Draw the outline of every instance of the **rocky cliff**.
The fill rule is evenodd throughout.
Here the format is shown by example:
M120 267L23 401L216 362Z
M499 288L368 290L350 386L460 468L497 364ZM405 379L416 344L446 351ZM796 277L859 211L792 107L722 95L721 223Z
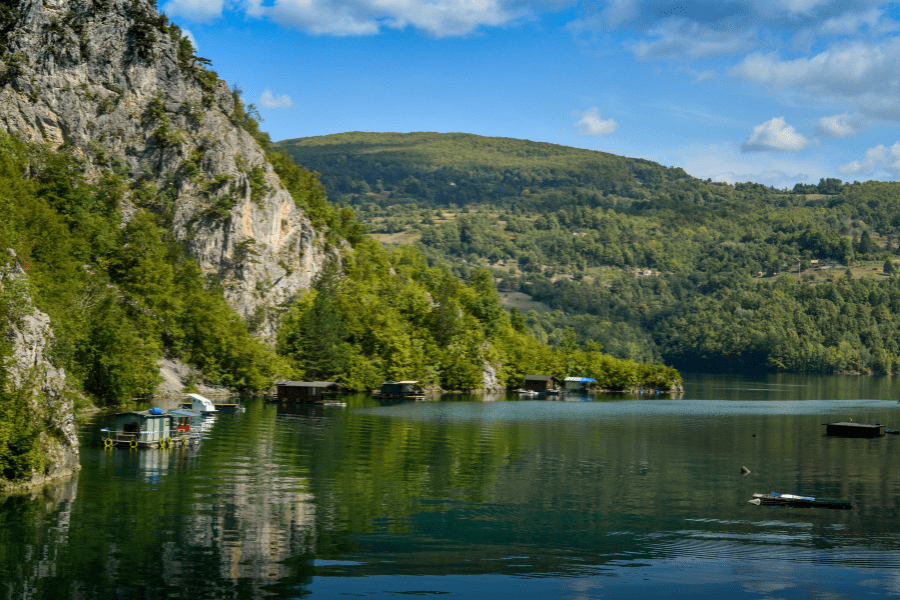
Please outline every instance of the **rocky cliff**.
M0 265L0 286L6 319L3 332L7 345L8 356L3 357L7 392L4 419L17 412L27 415L29 427L16 429L14 440L4 437L1 441L14 447L13 453L21 455L34 450L34 460L15 477L15 485L28 486L70 474L79 468L78 458L79 446L74 424L72 397L66 388L65 373L53 365L47 355L53 343L53 334L48 316L35 308L27 291L27 277L16 261L13 250L6 250L13 259L7 266ZM0 477L0 486L5 478Z
M83 160L90 177L117 172L129 185L121 212L126 220L139 206L170 217L173 230L207 274L216 277L223 286L227 300L245 319L253 319L261 336L272 337L278 320L269 309L289 299L297 290L308 287L329 255L321 236L278 179L255 138L246 129L246 115L227 84L197 58L187 38L146 0L0 0L0 126L29 141L70 148Z

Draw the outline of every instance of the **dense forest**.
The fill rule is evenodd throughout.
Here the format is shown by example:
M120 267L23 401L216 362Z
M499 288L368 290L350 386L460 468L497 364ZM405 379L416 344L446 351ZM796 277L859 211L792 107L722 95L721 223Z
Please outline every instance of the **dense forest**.
M415 243L431 261L466 279L474 269L489 269L502 294L521 292L551 310L512 313L512 319L522 322L540 339L558 344L570 327L581 344L593 339L616 357L665 361L682 369L889 373L900 370L899 284L894 276L894 254L900 234L900 183L846 183L833 178L780 190L753 183L726 184L692 178L681 169L590 151L525 141L460 134L368 134L359 132L279 142L276 146L319 172L334 200L354 208L359 218L386 244Z
M419 252L406 248L388 252L362 234L350 210L331 206L315 177L282 154L270 150L269 157L298 204L305 208L317 223L352 243L342 264L333 266L315 289L299 295L291 306L282 308L286 315L276 351L255 340L245 323L227 306L215 281L206 279L165 226L170 218L164 192L141 195L141 182L134 184L113 168L105 170L103 178L90 184L83 179L77 159L63 151L56 154L3 135L0 156L3 180L1 246L15 249L29 279L36 305L50 315L56 335L54 357L77 387L105 403L117 404L152 391L158 379L156 361L165 351L201 368L209 382L239 389L265 389L277 377L334 378L356 389L370 388L389 378L415 378L453 388L478 387L486 358L499 360L501 381L514 385L521 372L573 358L540 344L517 329L501 308L490 276L472 277L474 288L461 283L447 269L430 267ZM133 190L142 206L123 228L120 209L123 193ZM253 133L266 143L249 111L240 110ZM628 383L640 383L638 365L627 365L635 371Z

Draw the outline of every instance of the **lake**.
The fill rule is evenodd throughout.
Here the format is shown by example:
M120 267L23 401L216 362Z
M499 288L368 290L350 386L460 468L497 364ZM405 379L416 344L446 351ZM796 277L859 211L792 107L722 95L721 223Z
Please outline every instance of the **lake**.
M315 598L440 596L474 598L739 598L900 598L900 436L871 439L826 438L823 423L853 419L900 429L900 382L891 378L810 376L726 377L687 374L684 394L677 398L610 395L595 399L519 400L510 396L446 396L439 401L382 403L362 395L345 397L345 405L278 405L247 398L244 413L218 415L200 447L157 450L103 449L98 430L113 420L98 416L80 422L81 472L30 497L0 498L0 598ZM772 491L852 501L854 510L803 509L749 505L753 493Z

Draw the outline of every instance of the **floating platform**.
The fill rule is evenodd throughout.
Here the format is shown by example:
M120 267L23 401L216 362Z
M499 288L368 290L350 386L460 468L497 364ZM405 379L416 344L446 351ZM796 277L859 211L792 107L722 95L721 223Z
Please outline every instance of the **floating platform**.
M826 429L826 435L831 436L862 438L869 438L880 437L882 434L882 429L886 426L879 424L871 424L851 422L835 422L831 423L825 423Z
M749 503L758 505L779 506L784 506L801 508L853 509L851 502L836 500L818 499L813 497L801 496L790 494L779 494L772 492L768 494L755 493Z

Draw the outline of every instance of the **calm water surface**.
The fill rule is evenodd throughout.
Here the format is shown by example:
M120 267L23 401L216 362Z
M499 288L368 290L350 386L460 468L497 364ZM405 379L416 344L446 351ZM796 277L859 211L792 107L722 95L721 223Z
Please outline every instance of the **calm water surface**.
M900 429L900 381L888 378L812 377L726 378L688 375L682 398L609 396L590 401L525 401L496 397L449 396L439 401L387 404L362 396L346 398L346 406L282 406L249 399L244 413L218 416L200 448L157 450L102 449L98 431L111 420L102 416L81 422L82 470L75 477L31 496L0 499L0 598L325 598L442 595L470 598L719 598L900 598L900 436L868 440L825 437L822 422L852 419ZM787 492L853 501L853 511L759 507L747 503L754 492Z

